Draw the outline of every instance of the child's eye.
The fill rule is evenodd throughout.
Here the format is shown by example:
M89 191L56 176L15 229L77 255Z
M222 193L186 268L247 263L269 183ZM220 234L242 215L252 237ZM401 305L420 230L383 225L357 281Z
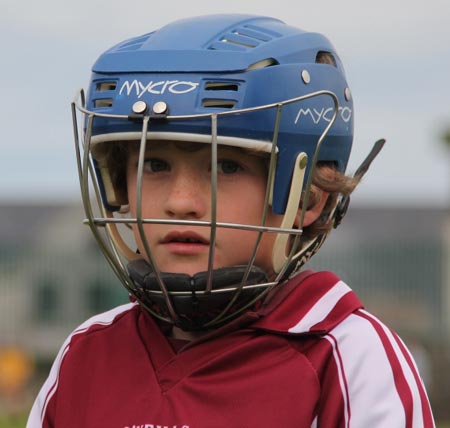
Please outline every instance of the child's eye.
M159 159L146 159L144 163L144 167L145 171L153 173L155 173L170 170L169 165L166 161Z
M219 160L217 164L218 169L217 167L219 173L226 174L233 174L243 169L242 168L237 162L236 162L232 160Z

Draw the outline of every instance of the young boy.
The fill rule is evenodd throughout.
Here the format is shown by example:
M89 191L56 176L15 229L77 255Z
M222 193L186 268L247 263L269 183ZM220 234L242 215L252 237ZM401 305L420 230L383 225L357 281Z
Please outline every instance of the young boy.
M271 18L236 15L216 15L178 21L152 33L119 44L103 54L95 64L89 91L73 109L82 196L89 225L111 266L130 294L132 302L87 320L66 340L31 411L28 427L191 428L231 427L362 428L434 427L426 393L409 352L398 337L365 309L350 288L332 273L300 270L304 263L318 250L331 228L339 224L348 206L348 197L383 144L379 142L353 178L344 175L353 139L353 104L342 66L333 46L321 34L304 32ZM98 199L98 211L90 204L95 195Z

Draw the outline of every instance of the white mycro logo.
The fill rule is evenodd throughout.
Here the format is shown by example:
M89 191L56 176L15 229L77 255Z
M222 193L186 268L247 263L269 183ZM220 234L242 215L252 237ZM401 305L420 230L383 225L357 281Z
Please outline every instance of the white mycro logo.
M322 120L329 123L332 119L334 111L333 107L328 108L323 108L319 110L315 108L300 109L298 112L294 122L296 124L304 117L308 117L312 120L315 125L319 124ZM352 117L352 110L348 107L338 107L338 118L342 119L346 124L350 121Z
M145 83L135 79L131 82L127 80L122 85L120 89L119 94L125 93L128 96L135 94L139 99L146 93L161 95L167 92L178 95L179 94L185 94L193 91L200 85L198 83L187 81L172 80L156 81L158 82L152 81Z

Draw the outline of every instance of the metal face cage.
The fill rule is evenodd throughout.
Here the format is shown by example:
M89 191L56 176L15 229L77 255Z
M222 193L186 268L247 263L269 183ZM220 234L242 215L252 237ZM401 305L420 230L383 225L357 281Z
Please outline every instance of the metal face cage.
M81 90L71 105L72 111L75 146L82 200L86 216L84 223L88 225L111 268L131 295L147 310L156 317L187 330L209 329L222 324L250 308L289 275L296 272L321 242L302 242L302 227L308 203L315 168L322 143L333 125L338 114L338 97L331 91L320 91L275 103L251 108L181 116L170 116L165 105L157 103L150 109L143 103L134 106L129 116L108 114L86 110L85 91ZM189 220L158 218L144 218L142 214L142 201L146 196L142 190L142 178L146 151L150 150L154 124L206 120L210 125L210 134L202 136L185 133L178 136L181 140L208 143L211 147L211 218L207 220ZM264 207L259 225L221 222L217 220L217 151L220 144L252 147L256 145L268 154L269 162ZM278 144L283 108L320 96L330 97L333 109L330 119L318 137L313 154L309 156L304 152L299 153L295 160L285 212L280 228L266 226L267 211L271 208L276 169L284 167L277 164ZM99 121L133 121L139 130L131 136L125 134L121 137L139 141L139 157L137 171L136 218L125 217L110 207L105 196L105 186L99 173L92 151L97 139L93 134L94 122ZM196 226L209 228L210 242L207 267L200 287L185 289L172 285L173 275L159 270L144 230L145 224L169 224L183 226ZM216 233L218 227L257 232L254 247L246 266L242 267L237 277L232 275L231 283L217 280L214 264ZM272 141L255 141L220 135L218 126L227 116L253 114L261 111L274 111ZM272 259L275 276L271 278L255 275L255 260L262 237L267 233L276 235ZM130 273L129 264L143 259L148 263L153 286L142 286ZM211 301L220 302L213 313L207 313L196 317L186 312L186 301L188 307L198 305L199 300L206 308ZM141 255L136 253L137 244L127 234L131 235L130 228L134 224L145 252ZM298 228L293 226L298 211L301 195L303 199ZM173 134L158 133L158 138L173 138ZM115 144L112 139L102 144Z

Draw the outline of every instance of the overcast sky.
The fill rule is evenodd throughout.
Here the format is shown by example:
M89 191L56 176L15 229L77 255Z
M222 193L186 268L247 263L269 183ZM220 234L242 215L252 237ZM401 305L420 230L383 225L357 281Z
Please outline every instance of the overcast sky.
M355 204L384 205L388 204L448 206L450 202L450 150L445 150L439 136L445 124L450 122L450 0L430 0L423 2L384 0L369 2L358 0L295 1L291 0L261 1L250 0L206 1L201 0L149 1L42 0L34 1L1 0L0 15L1 80L0 125L0 202L5 201L78 199L78 189L69 105L78 88L86 87L92 64L103 51L121 40L148 32L178 18L213 13L250 13L273 16L295 26L326 34L335 45L344 63L355 103L355 142L349 170L354 171L377 138L385 137L389 142L353 199Z

